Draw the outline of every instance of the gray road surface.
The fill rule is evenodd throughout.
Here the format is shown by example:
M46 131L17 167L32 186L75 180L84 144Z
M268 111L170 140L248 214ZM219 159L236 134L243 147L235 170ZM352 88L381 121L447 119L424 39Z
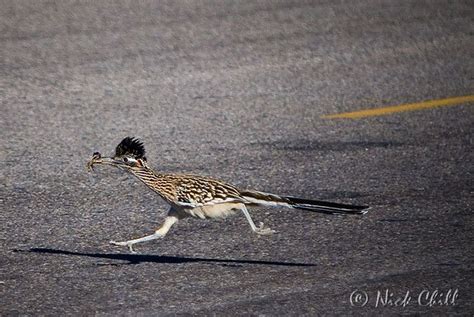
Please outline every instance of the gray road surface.
M435 315L473 314L473 194L473 107L468 104L355 120L322 120L324 114L474 94L474 7L471 1L360 1L175 1L149 2L2 1L0 8L0 100L1 104L0 165L0 315L230 315L401 314L424 313ZM157 196L131 177L111 168L99 168L95 174L86 173L84 165L94 151L109 152L127 135L140 137L146 144L150 165L161 171L210 175L243 187L296 196L370 205L374 208L364 217L337 217L288 210L254 209L254 218L280 232L272 237L254 236L242 215L214 222L189 219L178 224L164 240L139 246L140 255L132 255L106 242L140 236L154 231L165 214L166 206ZM394 308L395 300L408 295L410 302ZM391 301L384 308L377 295L387 295ZM458 294L443 302L449 289ZM425 294L436 298L431 308Z

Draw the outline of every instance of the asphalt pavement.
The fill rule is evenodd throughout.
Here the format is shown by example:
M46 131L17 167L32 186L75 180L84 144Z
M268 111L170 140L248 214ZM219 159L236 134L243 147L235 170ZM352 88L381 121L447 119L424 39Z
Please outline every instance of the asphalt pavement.
M326 119L324 115L474 94L474 6L471 1L387 1L363 0L353 1L2 1L0 5L0 245L0 315L143 315L267 315L473 315L473 294L473 103L356 119ZM158 171L200 174L219 178L240 187L287 195L373 206L364 217L341 217L284 209L252 209L253 218L279 232L271 236L255 236L242 215L211 221L187 219L175 225L165 239L137 246L138 255L108 244L108 240L123 240L152 233L166 214L167 205L135 178L113 168L101 167L89 174L84 166L94 152L111 153L124 136L136 136L145 143L149 164Z

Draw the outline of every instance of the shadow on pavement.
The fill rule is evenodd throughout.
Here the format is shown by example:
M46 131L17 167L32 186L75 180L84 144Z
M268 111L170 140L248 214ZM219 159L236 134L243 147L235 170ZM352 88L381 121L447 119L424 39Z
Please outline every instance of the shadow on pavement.
M187 257L167 256L154 255L134 254L93 253L77 252L46 248L32 248L28 250L20 250L16 249L12 252L33 253L67 255L116 260L129 261L125 264L137 264L149 262L152 263L177 264L201 262L216 263L228 266L236 266L244 264L263 265L289 266L296 267L310 267L317 266L314 264L298 263L271 261L243 260L229 259L196 258Z

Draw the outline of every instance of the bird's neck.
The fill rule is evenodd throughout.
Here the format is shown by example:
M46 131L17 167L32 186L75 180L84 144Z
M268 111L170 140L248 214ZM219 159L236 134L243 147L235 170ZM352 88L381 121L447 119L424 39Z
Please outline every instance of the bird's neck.
M138 168L134 167L136 168L130 168L129 171L131 173L138 178L143 181L147 180L145 179L150 179L153 177L155 177L155 173L154 172L151 168L147 167L142 167Z
M175 200L176 192L176 186L167 178L162 174L157 173L148 167L143 167L139 169L131 169L130 172L141 181L147 185L151 189L160 195L165 201L171 202Z

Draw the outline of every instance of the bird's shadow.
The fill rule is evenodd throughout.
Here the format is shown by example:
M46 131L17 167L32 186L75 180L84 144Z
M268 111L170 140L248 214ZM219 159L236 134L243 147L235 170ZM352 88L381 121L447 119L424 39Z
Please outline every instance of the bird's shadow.
M79 252L55 249L47 248L31 248L27 250L14 249L13 252L30 253L48 254L72 256L77 256L112 260L127 261L126 263L110 263L107 265L128 265L132 264L149 263L176 264L191 263L215 263L224 266L241 266L245 264L258 265L280 266L297 267L311 267L316 266L315 264L273 261L248 260L238 259L222 259L208 258L190 257L168 256L140 254L108 253L93 253Z

